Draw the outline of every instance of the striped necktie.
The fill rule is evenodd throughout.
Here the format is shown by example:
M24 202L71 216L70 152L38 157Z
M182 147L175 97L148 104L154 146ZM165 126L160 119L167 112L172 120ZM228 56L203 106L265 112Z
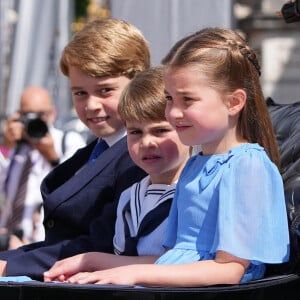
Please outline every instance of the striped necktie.
M93 150L88 161L88 164L92 164L102 152L103 152L109 147L107 143L102 139L99 141L98 141Z
M6 227L10 230L19 229L22 219L23 214L25 197L27 192L28 179L32 165L30 154L31 148L28 144L24 144L24 143L19 145L13 157L11 162L5 187L6 192L5 207L1 213L0 224L1 226Z

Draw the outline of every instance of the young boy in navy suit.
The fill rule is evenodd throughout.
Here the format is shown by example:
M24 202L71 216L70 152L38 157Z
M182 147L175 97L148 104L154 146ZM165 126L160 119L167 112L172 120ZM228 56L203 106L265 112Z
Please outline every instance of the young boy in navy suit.
M25 275L37 280L43 280L43 273L47 270L58 260L88 251L97 251L113 253L113 240L117 206L121 192L146 175L144 171L136 166L131 159L128 153L125 128L117 110L120 96L123 90L136 73L148 68L150 64L150 57L148 45L140 31L132 25L122 20L109 18L97 20L87 24L81 31L77 32L62 53L61 62L61 70L69 78L74 106L80 119L98 138L88 146L79 150L69 159L57 167L45 177L41 185L41 190L44 202L44 216L45 240L41 242L32 244L13 250L0 253L0 276L14 276ZM106 143L106 150L91 163L87 163L97 142L103 139Z
M116 255L107 253L91 252L77 255L57 262L44 276L45 281L55 280L76 283L92 283L97 282L97 271L122 265L137 263L153 263L158 256L162 255L165 251L163 246L170 206L174 197L176 183L183 168L190 155L190 147L182 144L176 131L165 118L166 98L164 92L164 86L162 76L162 68L149 68L135 76L125 89L122 95L119 106L119 113L126 124L129 153L134 162L148 173L147 176L124 191L121 195L117 211L117 219L115 228L114 245ZM77 273L79 272L93 272L91 273Z

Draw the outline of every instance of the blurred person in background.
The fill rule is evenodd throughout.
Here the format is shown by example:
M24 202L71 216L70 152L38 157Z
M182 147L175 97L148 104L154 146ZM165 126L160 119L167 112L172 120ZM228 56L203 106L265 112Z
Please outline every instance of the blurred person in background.
M74 131L64 132L54 127L54 123L56 118L56 110L52 104L52 100L48 92L45 88L37 86L26 87L21 96L20 103L20 109L15 113L9 117L4 125L2 147L10 152L2 156L0 163L0 192L2 200L0 211L0 250L13 249L25 243L42 240L44 237L44 230L41 223L42 218L38 217L42 212L42 199L40 191L40 185L42 180L49 172L61 162L73 155L76 150L82 147L86 144L82 136L78 133Z

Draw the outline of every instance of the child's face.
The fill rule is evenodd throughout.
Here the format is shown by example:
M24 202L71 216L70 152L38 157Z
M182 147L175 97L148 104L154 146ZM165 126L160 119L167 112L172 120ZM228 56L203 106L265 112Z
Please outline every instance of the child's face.
M129 83L130 79L124 76L108 77L92 77L74 67L70 67L69 73L69 77L73 101L75 109L81 121L98 137L107 137L120 130L124 127L117 110L120 96L124 88Z
M226 143L227 134L230 130L230 122L228 106L218 91L210 87L198 71L189 66L177 69L166 69L164 76L165 86L167 99L166 114L166 118L175 128L182 142L186 145L201 145L203 150L208 149L216 151L220 144Z
M180 173L185 163L189 157L189 147L182 145L176 132L169 122L165 121L154 121L146 120L141 122L133 121L135 122L126 122L128 147L130 155L133 161L150 175L152 183L170 184L177 180Z

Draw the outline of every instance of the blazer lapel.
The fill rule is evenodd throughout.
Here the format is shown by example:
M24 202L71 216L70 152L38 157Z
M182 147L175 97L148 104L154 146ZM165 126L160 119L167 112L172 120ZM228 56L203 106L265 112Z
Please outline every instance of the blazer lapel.
M48 213L50 213L58 206L62 203L66 201L71 197L78 192L92 181L94 177L98 176L110 163L118 154L124 152L124 146L127 150L126 137L125 137L109 148L105 151L96 159L94 163L90 165L84 164L79 164L80 166L78 169L78 163L74 168L71 163L69 167L72 167L72 174L76 173L77 174L72 176L61 185L48 194L46 192L43 196L48 199L43 204L48 208L45 211L45 218L47 217ZM85 162L86 163L91 152L94 146L89 147L90 151L86 151L85 156L86 157ZM65 168L67 167L60 166L61 170L59 171L63 173ZM51 178L55 180L59 174L53 174L55 177ZM74 157L74 162L76 161L76 157ZM82 154L78 156L82 157Z

